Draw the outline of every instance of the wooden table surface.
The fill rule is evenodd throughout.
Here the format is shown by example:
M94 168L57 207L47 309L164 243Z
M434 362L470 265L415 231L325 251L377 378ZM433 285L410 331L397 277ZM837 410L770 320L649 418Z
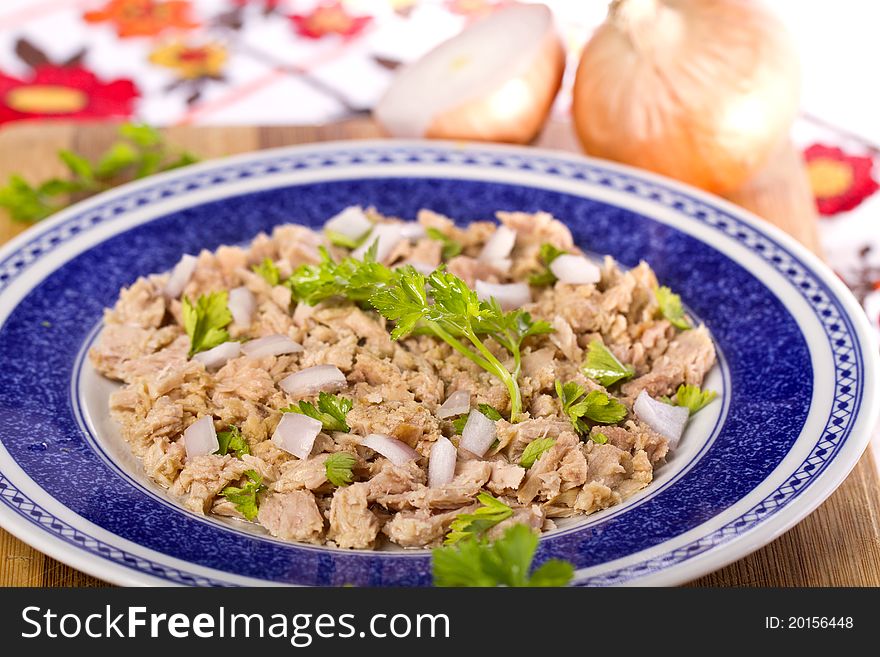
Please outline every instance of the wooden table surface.
M845 482L819 509L777 540L736 563L695 581L694 585L715 586L880 586L880 477L868 451ZM0 181L15 171L34 181L65 173L54 154L60 148L69 148L93 157L113 140L114 130L111 126L20 124L0 130ZM731 200L782 227L811 248L818 251L815 213L801 162L790 146L784 145L763 172L751 184L731 196ZM169 141L207 158L277 146L335 139L370 138L380 136L372 122L363 119L325 126L311 127L178 127L167 130ZM102 582L43 555L0 529L0 586L100 586ZM556 124L549 126L538 145L576 151L568 125ZM0 244L27 227L12 222L5 215L0 217Z

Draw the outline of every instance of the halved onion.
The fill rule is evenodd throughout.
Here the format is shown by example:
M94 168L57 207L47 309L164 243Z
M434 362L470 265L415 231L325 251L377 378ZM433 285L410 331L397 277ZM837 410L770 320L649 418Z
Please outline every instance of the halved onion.
M369 219L361 207L357 206L351 206L346 208L326 222L324 226L325 230L340 234L352 240L358 240L373 228L374 224Z
M494 284L478 279L475 285L475 290L478 296L482 300L488 300L493 297L496 299L503 310L514 310L532 302L530 287L526 283Z
M319 420L297 413L284 413L272 436L272 442L281 449L301 459L307 459L311 452L316 438L322 429L322 424Z
M454 445L445 437L440 437L433 445L430 453L428 467L428 486L432 488L443 486L451 482L454 477L457 458L457 451Z
M214 453L219 449L219 444L212 416L203 416L190 425L184 432L183 437L187 460L195 457Z
M206 369L218 369L224 365L228 360L239 357L241 349L241 343L234 341L227 341L209 350L198 353L193 356L193 360L203 363Z
M286 336L281 334L274 334L246 342L241 347L241 351L248 357L257 359L272 356L278 356L303 351L303 346Z
M401 224L391 223L376 224L362 244L352 252L352 257L361 261L369 249L376 243L376 262L383 262L391 253L396 245L404 239L401 229Z
M346 378L339 368L333 365L318 365L301 370L290 375L280 381L279 385L284 391L293 396L298 397L313 395L321 391L337 391L346 385Z
M470 399L471 395L468 390L459 390L452 393L439 408L436 414L438 418L442 419L466 413L470 410Z
M253 294L247 287L242 286L233 289L229 292L227 306L233 317L233 321L239 326L243 328L248 328L251 324L253 314L256 308L256 300Z
M462 438L460 442L460 447L472 453L478 457L482 457L491 446L496 437L496 429L495 422L489 418L477 409L471 410L464 428L462 432Z
M674 450L677 446L689 417L689 411L686 407L675 406L653 399L644 389L638 396L633 406L633 410L636 416L659 434L667 438L670 450Z
M548 114L561 82L565 63L565 53L550 11L546 6L512 4L473 24L458 35L438 46L416 62L402 69L374 109L374 117L392 136L442 138L527 143L538 133Z
M418 453L413 449L404 443L387 435L381 434L370 434L361 441L362 446L370 448L385 457L395 465L403 465L418 458Z
M164 289L164 294L170 298L179 298L184 289L189 282L195 270L197 262L197 257L186 253L175 266L170 275Z
M515 245L517 235L516 231L504 225L500 225L486 242L478 258L480 261L491 263L508 259Z
M561 282L571 284L584 284L597 283L601 278L601 272L598 266L583 256L568 254L562 254L555 258L549 266L550 270Z

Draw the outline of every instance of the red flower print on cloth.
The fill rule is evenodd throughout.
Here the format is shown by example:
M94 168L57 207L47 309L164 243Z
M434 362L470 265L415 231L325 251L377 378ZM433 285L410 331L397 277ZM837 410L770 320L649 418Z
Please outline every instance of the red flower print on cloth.
M804 151L808 175L820 214L824 216L832 216L855 208L880 188L872 174L873 160L867 156L848 155L839 148L826 146L821 144L814 144Z
M34 119L57 118L84 120L104 118L122 118L131 116L134 102L139 96L138 90L132 81L123 79L104 82L82 65L70 66L43 64L33 70L31 74L21 79L0 72L0 125L8 122Z
M302 15L296 14L288 16L298 34L313 39L318 39L332 35L350 38L360 33L371 20L371 16L356 16L349 14L340 1L318 4L311 13Z
M113 23L120 38L144 36L155 36L168 29L188 30L199 26L191 17L191 3L187 0L110 0L100 9L84 13L84 19L90 23L108 22Z

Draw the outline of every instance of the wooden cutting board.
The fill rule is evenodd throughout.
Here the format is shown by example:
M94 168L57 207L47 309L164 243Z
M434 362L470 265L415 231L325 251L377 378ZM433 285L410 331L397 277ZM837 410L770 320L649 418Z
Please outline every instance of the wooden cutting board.
M769 545L730 566L695 581L694 586L880 586L880 478L870 453L866 453L844 484L813 514ZM55 154L60 148L68 148L93 157L113 141L114 129L106 125L82 126L66 124L19 124L0 130L0 181L15 171L34 182L65 173ZM815 212L802 164L793 149L786 143L754 182L730 196L732 200L781 227L812 249L818 251ZM369 120L361 119L347 122L315 127L179 127L166 131L170 142L197 153L204 159L270 147L337 139L375 138L381 134ZM0 529L0 586L101 586L102 582L39 553ZM537 145L565 150L577 150L568 125L551 123ZM27 227L12 222L0 212L0 244Z

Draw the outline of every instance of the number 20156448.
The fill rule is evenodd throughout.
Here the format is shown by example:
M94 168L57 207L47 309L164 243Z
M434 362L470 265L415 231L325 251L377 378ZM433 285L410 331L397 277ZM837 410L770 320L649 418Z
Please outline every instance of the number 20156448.
M854 621L852 617L799 616L788 616L784 617L774 616L765 616L765 629L852 629L854 626Z

